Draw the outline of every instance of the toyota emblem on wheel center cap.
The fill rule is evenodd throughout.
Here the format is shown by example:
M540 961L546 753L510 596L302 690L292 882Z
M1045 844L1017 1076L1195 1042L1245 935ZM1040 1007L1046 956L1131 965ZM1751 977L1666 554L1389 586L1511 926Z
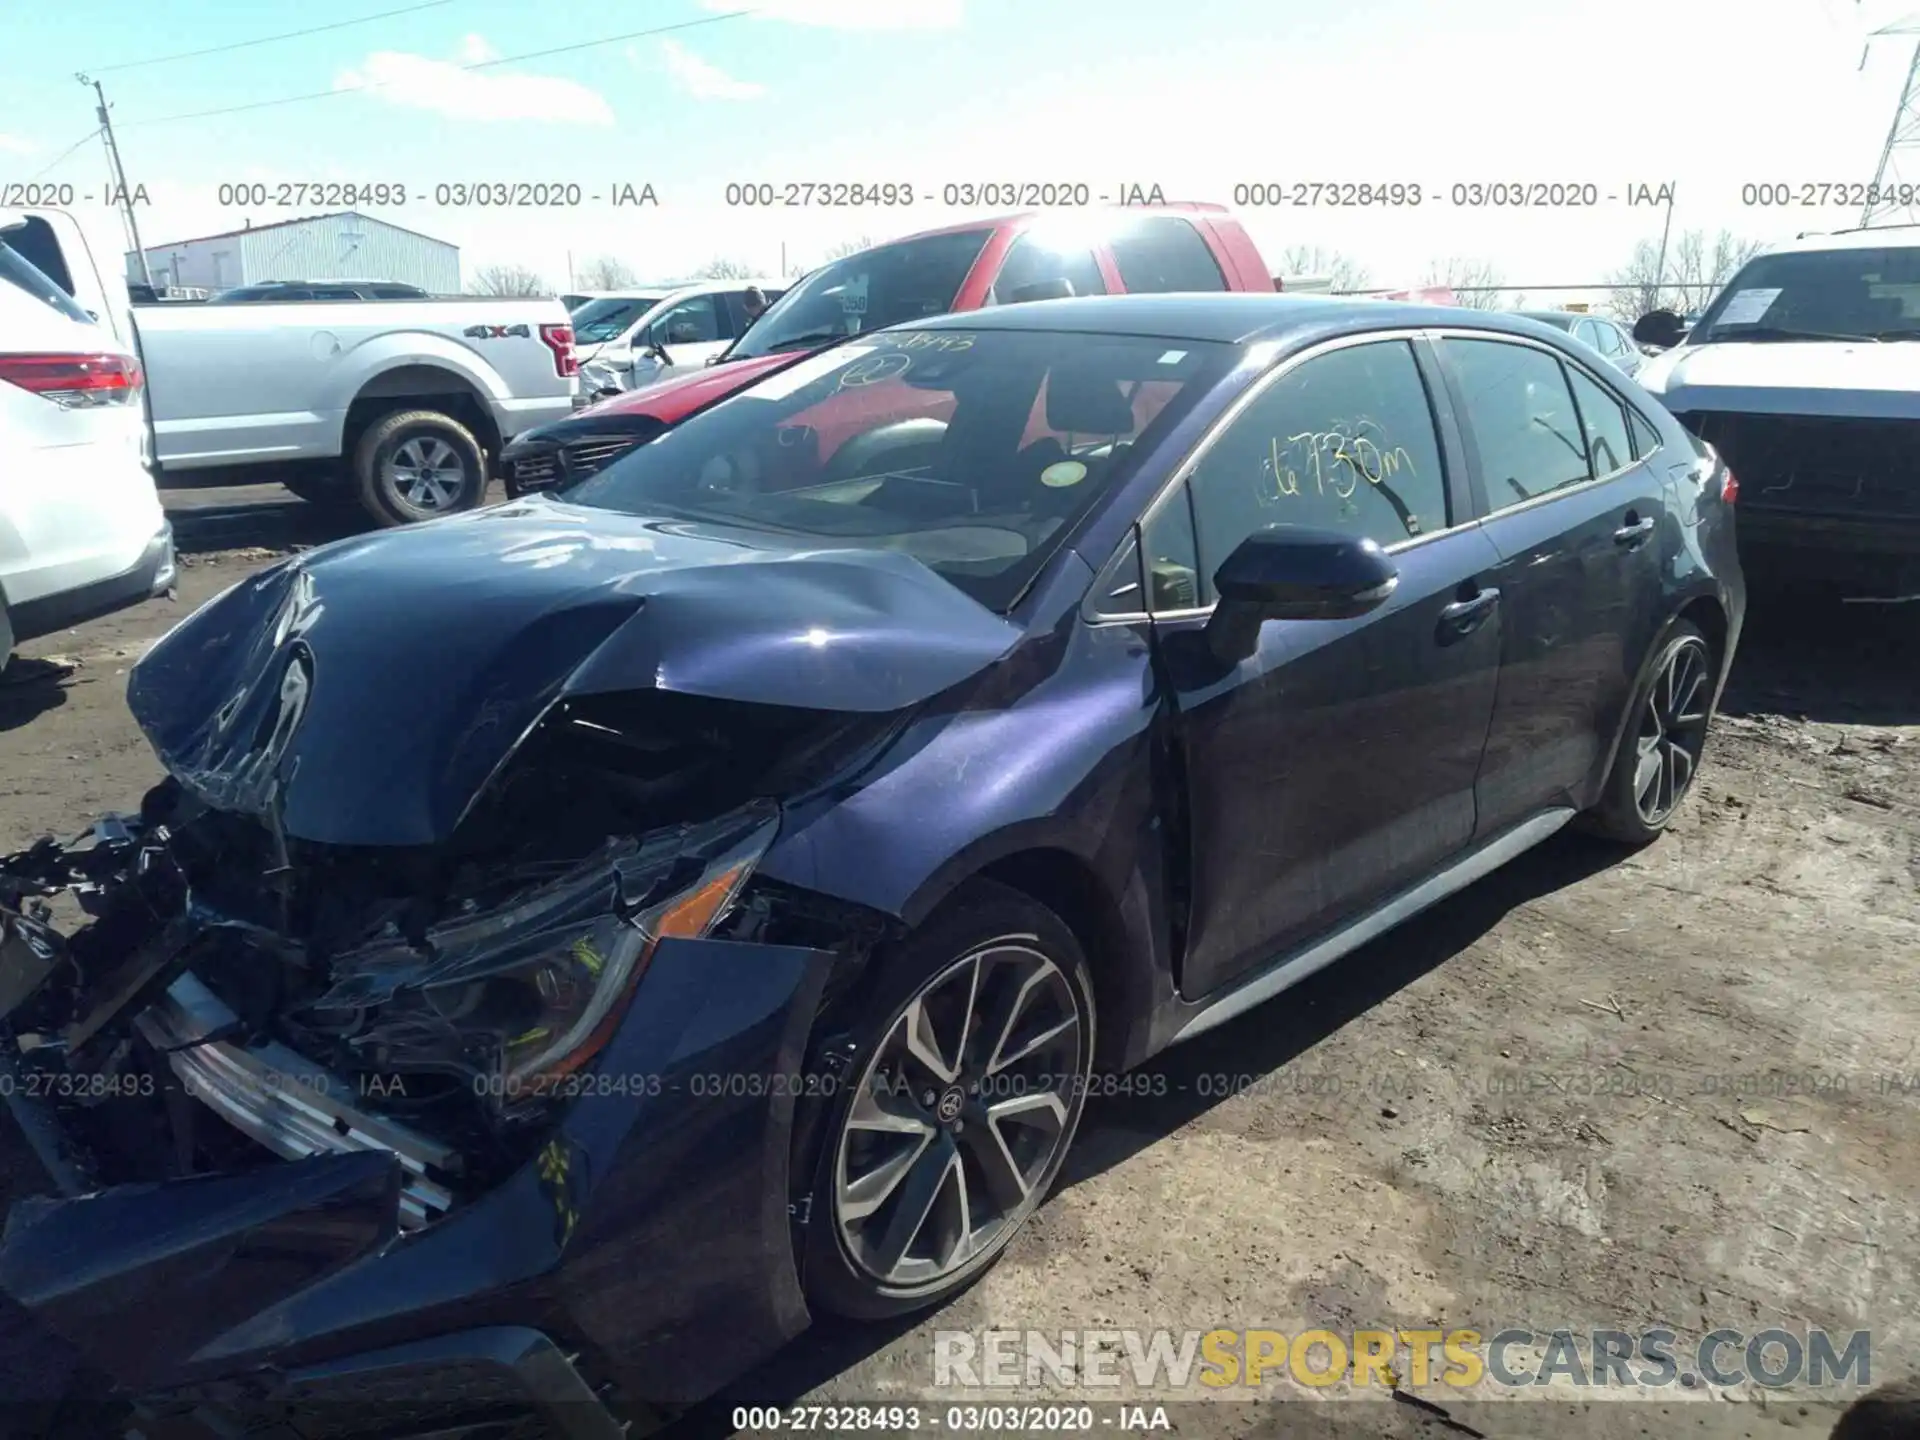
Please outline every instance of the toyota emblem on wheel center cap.
M965 1101L964 1092L956 1085L943 1092L939 1100L936 1111L937 1118L943 1123L950 1124L959 1118Z

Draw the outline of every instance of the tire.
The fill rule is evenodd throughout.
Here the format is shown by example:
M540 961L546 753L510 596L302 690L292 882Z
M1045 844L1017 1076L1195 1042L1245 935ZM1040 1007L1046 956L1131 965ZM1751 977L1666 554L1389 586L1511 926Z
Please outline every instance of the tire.
M1650 664L1635 691L1617 754L1598 803L1583 818L1583 829L1621 843L1638 846L1650 843L1665 830L1690 791L1706 741L1719 659L1703 632L1689 621L1677 621L1664 632Z
M847 1085L830 1112L807 1213L805 1285L814 1308L858 1320L883 1319L939 1304L985 1274L1036 1210L1059 1172L1080 1121L1094 1049L1096 1019L1091 979L1080 943L1054 912L1008 886L977 879L968 883L892 951L877 958ZM917 1017L925 1040L909 1048L907 1036ZM971 1217L971 1236L962 1242L960 1216ZM971 1014L971 1030L958 1044L963 1014Z
M360 437L353 454L353 481L360 504L381 526L400 526L478 508L484 501L488 478L484 451L475 436L463 424L443 413L426 409L390 412L374 421Z

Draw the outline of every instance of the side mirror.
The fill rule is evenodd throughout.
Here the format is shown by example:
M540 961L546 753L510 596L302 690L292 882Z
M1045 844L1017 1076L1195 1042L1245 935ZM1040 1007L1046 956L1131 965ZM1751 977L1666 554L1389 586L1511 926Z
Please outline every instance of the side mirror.
M1280 524L1249 535L1222 563L1213 580L1220 600L1207 627L1211 646L1220 660L1235 663L1254 652L1261 623L1267 620L1345 620L1371 613L1391 596L1399 581L1396 566L1375 541L1334 531Z
M1636 343L1664 350L1678 345L1686 334L1687 327L1679 315L1669 310L1654 310L1641 317L1633 326L1632 337Z
M647 355L658 362L661 367L671 367L673 362L664 345L655 342L649 344L646 350Z

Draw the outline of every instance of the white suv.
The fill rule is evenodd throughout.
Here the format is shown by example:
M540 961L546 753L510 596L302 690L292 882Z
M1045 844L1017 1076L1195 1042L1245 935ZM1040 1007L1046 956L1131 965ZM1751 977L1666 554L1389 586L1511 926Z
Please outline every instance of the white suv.
M172 587L176 572L171 533L150 471L142 371L137 358L50 279L8 246L0 226L0 667L17 644L141 602Z
M770 279L737 278L665 285L596 295L571 312L581 376L580 403L588 403L615 393L643 388L698 370L712 362L750 327L759 314L746 303L749 290L759 290L763 310L785 293L786 283Z

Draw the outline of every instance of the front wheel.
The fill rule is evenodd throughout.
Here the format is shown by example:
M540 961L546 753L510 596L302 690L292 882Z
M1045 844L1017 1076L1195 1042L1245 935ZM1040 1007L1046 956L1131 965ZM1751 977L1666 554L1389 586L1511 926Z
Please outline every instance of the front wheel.
M1045 1197L1077 1131L1090 1076L1095 1035L1094 996L1085 958L1073 933L1046 907L1005 885L973 880L895 951L881 959L848 1089L840 1098L823 1149L809 1213L806 1278L810 1298L821 1309L853 1318L878 1319L938 1304L991 1267Z
M1586 818L1588 828L1616 841L1637 845L1649 843L1668 826L1695 779L1707 736L1718 661L1703 632L1689 621L1678 621L1666 632L1651 668L1635 696L1628 726L1599 802Z

